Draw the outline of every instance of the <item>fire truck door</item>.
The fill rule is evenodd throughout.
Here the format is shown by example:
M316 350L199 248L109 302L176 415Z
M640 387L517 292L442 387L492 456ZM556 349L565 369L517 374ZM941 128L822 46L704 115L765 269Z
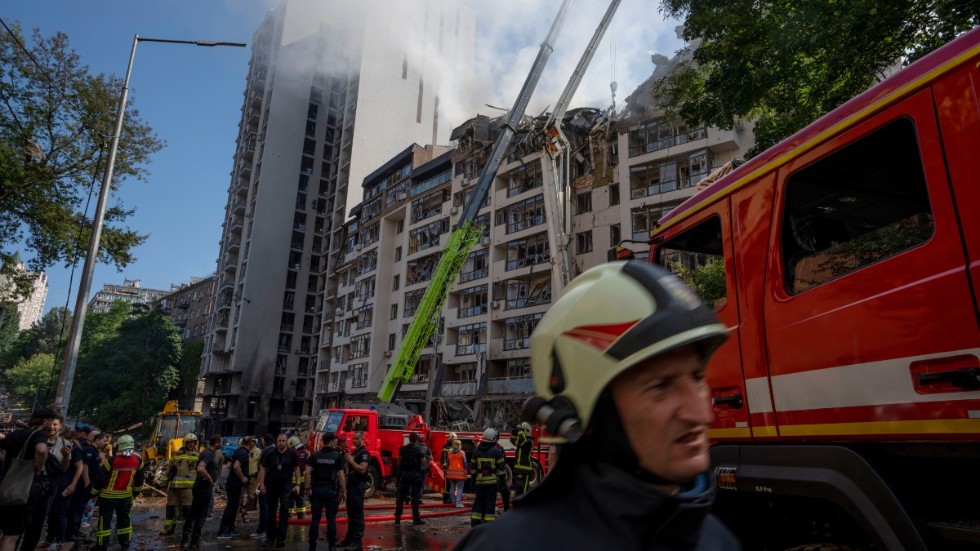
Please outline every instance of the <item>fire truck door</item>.
M856 439L892 435L965 438L978 432L970 413L980 410L980 393L961 384L959 373L979 367L980 339L961 238L957 224L930 91L925 89L789 162L779 171L764 306L771 389L781 438L842 437Z

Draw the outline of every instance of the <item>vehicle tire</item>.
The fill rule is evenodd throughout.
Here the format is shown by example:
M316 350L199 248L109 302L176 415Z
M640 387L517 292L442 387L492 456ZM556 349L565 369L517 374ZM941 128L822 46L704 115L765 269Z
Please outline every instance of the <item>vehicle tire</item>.
M542 469L540 462L535 459L532 459L532 475L528 485L529 489L534 487L541 482L543 478Z
M372 464L368 469L368 477L369 479L365 489L365 499L372 498L383 485L383 480L377 468Z

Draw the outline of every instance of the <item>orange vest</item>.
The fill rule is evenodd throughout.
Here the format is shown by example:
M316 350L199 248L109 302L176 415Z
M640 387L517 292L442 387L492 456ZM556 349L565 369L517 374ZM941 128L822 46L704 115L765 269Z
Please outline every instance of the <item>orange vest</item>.
M465 463L465 454L460 450L455 450L448 453L448 461L447 478L451 480L465 480L467 477Z

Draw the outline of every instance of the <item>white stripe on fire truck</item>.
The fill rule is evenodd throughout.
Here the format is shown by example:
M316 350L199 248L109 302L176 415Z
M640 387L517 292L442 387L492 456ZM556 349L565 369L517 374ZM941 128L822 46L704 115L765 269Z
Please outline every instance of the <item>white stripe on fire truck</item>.
M920 394L915 391L909 367L912 362L933 359L965 355L980 357L980 348L974 348L933 354L896 358L887 360L827 368L772 377L772 388L776 411L792 411L897 404L980 399L980 391ZM767 377L746 380L749 411L753 413L773 412Z

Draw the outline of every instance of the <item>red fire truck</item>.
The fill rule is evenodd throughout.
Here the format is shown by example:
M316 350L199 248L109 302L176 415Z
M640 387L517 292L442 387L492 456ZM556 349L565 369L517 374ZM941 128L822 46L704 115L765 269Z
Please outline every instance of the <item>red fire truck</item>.
M816 541L886 549L971 549L980 543L980 186L980 29L975 29L882 82L710 185L664 217L652 234L650 261L689 271L714 267L725 279L708 298L732 335L712 360L708 375L715 411L713 459L720 486L718 512L749 548L780 549Z
M426 485L433 490L441 491L444 486L444 475L439 464L442 450L448 439L449 431L430 430L421 416L394 404L378 403L350 409L326 409L321 412L308 438L308 450L320 449L323 432L334 432L341 443L352 450L352 440L354 431L363 431L366 449L371 453L371 463L369 469L370 481L365 493L366 497L370 497L392 480L397 468L398 452L408 441L408 436L413 432L418 433L431 452L433 458L426 480ZM552 447L541 443L535 431L535 447L532 457L533 475L531 485L535 485L547 471ZM460 431L455 433L460 440L468 457L482 437L482 432L468 432ZM513 467L515 451L506 434L501 434L499 442L504 449L509 468Z

